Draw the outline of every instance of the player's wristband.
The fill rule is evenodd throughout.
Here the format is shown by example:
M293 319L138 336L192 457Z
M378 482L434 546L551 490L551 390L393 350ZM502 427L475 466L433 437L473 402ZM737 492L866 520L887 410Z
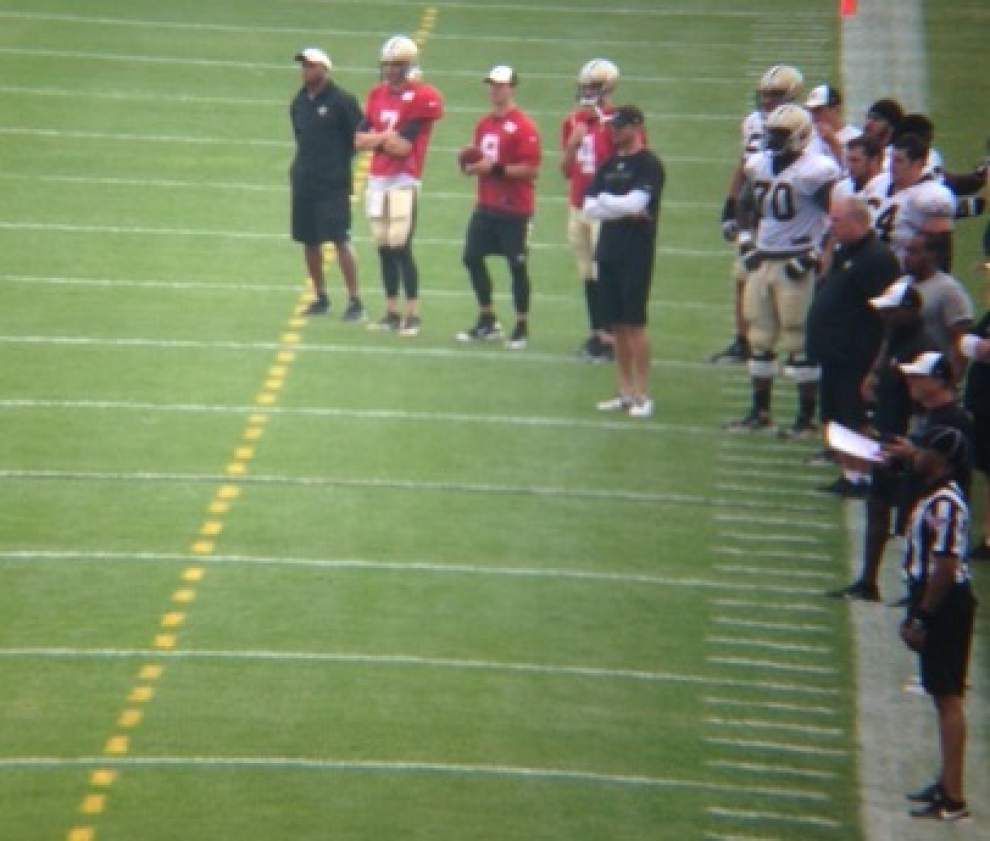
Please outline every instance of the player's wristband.
M504 177L506 174L506 169L505 165L498 163L492 164L491 173L494 177Z
M962 355L969 359L975 359L977 354L981 339L979 336L972 334L966 334L959 339L959 348Z

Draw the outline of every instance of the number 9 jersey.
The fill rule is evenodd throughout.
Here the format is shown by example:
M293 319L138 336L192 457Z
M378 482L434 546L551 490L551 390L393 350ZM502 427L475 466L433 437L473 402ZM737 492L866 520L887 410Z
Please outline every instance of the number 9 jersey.
M819 246L827 228L828 195L831 185L842 177L841 167L830 157L806 151L781 168L779 156L765 150L748 156L744 166L744 171L750 183L759 220L756 245L759 251L766 256L790 256Z

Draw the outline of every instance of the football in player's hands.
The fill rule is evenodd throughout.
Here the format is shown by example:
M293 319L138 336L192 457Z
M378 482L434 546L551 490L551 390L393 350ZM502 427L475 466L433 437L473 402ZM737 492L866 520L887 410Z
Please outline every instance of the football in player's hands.
M482 152L476 147L472 146L468 146L461 149L458 155L458 163L461 170L465 171L470 164L478 163L483 157Z

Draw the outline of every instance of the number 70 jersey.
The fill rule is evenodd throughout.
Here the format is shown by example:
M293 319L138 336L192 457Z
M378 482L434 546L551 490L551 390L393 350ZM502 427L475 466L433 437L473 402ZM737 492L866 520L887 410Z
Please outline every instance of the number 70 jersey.
M788 255L819 246L827 228L827 195L830 185L842 176L841 168L832 158L806 151L779 172L774 172L774 155L769 152L759 152L749 156L743 167L752 189L759 221L757 231L757 248L766 255Z

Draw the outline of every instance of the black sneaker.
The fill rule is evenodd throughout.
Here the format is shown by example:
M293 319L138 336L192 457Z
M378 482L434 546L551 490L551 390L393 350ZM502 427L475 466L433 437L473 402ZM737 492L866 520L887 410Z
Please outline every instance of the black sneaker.
M850 600L856 600L876 602L880 602L880 595L878 586L861 581L856 581L850 585L840 589L828 591L826 595L832 598L838 598Z
M599 336L594 335L584 342L579 350L579 356L585 361L592 363L599 363L610 362L614 360L614 351L612 346L603 342Z
M499 339L502 335L502 328L495 316L482 314L479 318L475 326L469 329L459 332L456 336L457 341L463 342L482 341L490 341Z
M401 325L401 318L399 314L394 312L387 312L379 321L371 322L367 325L367 329L373 331L395 332L399 330Z
M728 422L723 428L727 431L735 433L758 432L771 432L776 428L768 414L752 411L742 419Z
M510 337L505 343L506 349L513 350L522 350L526 348L528 340L528 329L526 321L520 319L516 324Z
M940 782L936 781L917 791L906 794L906 797L909 801L919 803L930 803L942 799L944 796Z
M324 295L320 295L315 299L304 309L302 314L306 316L328 314L331 308L328 296Z
M747 361L750 357L751 353L748 341L743 337L737 336L726 348L714 354L709 358L709 362L713 364L728 363L742 363Z
M365 310L362 303L359 298L351 298L347 307L341 319L346 322L357 322L362 321L366 318Z
M953 801L943 795L939 799L910 810L910 816L913 818L930 819L951 822L962 820L971 817L965 801Z

